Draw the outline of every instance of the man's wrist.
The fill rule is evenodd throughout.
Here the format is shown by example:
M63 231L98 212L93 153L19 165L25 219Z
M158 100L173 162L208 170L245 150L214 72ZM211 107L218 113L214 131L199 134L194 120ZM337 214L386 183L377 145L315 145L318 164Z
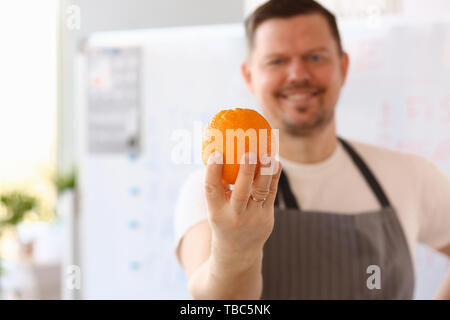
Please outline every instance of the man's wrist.
M210 260L210 267L212 273L223 275L223 274L238 275L246 272L253 268L260 268L262 264L262 247L250 248L243 250L240 248L231 247L227 245L223 245L214 241L212 241Z

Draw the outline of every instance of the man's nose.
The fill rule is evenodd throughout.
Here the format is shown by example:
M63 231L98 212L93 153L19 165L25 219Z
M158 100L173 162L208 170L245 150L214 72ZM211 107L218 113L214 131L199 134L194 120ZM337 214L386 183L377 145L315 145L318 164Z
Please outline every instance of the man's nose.
M291 81L301 81L310 80L311 76L306 64L301 59L297 59L292 61L291 62L287 70L288 72L288 80Z

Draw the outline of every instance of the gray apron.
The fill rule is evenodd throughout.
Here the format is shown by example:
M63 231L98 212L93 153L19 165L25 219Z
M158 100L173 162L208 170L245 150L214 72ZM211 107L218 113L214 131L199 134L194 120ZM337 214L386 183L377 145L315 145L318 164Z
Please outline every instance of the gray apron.
M289 186L286 175L282 172L275 204L275 220L273 230L263 249L263 262L262 266L263 284L262 299L412 299L414 290L414 270L406 238L395 211L376 179L364 162L348 143L339 139L345 149L378 199L381 209L359 214L344 214L315 211L301 211ZM379 288L372 286L378 282L373 277L379 278ZM341 186L345 189L345 180ZM354 196L349 192L348 197ZM379 272L371 268L378 268Z

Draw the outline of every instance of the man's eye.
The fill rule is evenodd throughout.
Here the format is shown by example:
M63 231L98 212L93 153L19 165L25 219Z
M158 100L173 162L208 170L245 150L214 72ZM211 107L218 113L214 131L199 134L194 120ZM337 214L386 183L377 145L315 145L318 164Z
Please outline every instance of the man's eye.
M273 65L279 65L283 63L283 60L281 59L277 59L270 61L270 64Z
M323 60L321 59L323 58L319 55L312 55L309 57L311 61L315 62Z

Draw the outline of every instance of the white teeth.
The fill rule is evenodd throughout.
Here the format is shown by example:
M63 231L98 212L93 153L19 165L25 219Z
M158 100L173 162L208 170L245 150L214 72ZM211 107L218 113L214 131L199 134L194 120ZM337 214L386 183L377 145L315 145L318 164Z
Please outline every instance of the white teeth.
M309 97L313 95L314 94L310 93L308 94L297 94L287 95L286 98L290 100L301 100Z

